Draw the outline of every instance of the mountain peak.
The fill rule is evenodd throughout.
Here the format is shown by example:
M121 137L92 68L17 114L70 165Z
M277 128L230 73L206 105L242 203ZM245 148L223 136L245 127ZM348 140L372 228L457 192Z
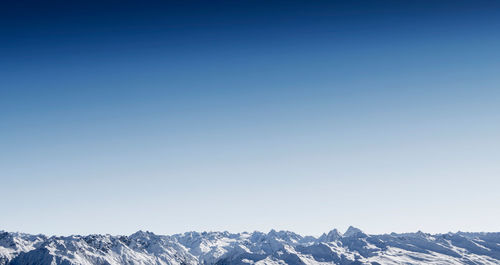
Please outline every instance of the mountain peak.
M350 237L362 235L366 235L358 228L351 226L349 226L349 227L343 235L345 237Z
M130 235L130 238L141 238L148 239L152 237L156 236L153 232L140 230Z
M330 231L329 230L328 234L323 233L318 239L321 242L330 242L335 241L341 238L342 236L342 234L336 229L334 229Z

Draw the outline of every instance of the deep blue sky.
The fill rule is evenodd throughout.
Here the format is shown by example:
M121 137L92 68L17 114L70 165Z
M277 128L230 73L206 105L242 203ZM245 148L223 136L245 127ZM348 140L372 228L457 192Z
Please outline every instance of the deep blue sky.
M370 233L423 230L430 232L446 232L450 230L499 231L500 143L500 3L493 1L141 1L12 1L3 2L0 11L0 176L2 195L0 229L53 234L98 233L128 234L141 228L163 234L195 230L248 230L289 229L310 235L355 224Z

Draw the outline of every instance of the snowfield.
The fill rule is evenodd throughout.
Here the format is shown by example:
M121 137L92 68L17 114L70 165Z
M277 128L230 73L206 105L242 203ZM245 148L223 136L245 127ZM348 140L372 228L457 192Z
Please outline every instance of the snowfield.
M422 232L398 234L369 235L351 226L343 235L335 229L317 238L310 236L302 236L289 231L278 231L272 230L268 233L259 232L234 234L227 232L191 232L167 236L141 231L128 236L94 235L83 236L77 235L64 237L56 236L32 235L20 233L0 232L0 265L116 265L120 264L131 265L189 265L193 264L220 265L285 265L374 264L500 264L500 233L467 233L427 234Z

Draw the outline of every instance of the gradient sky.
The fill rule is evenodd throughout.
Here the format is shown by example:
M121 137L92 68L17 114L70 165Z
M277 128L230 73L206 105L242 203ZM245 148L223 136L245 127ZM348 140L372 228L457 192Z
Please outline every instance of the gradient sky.
M232 232L279 229L314 235L336 228L345 229L351 224L371 233L415 231L438 232L458 231L500 231L500 6L496 1L163 1L10 1L3 1L0 12L0 230L66 235L96 233L128 234L141 229L166 234L188 231L228 230Z

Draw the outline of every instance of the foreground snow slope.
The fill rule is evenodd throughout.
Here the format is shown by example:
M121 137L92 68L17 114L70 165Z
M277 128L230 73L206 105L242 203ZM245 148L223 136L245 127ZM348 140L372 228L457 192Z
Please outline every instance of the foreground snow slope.
M453 233L432 235L420 232L400 234L368 235L351 226L343 235L335 229L317 238L309 236L305 237L288 231L277 231L273 230L268 233L257 232L232 234L228 232L190 232L167 236L140 231L128 236L93 235L83 236L51 237L18 233L0 232L0 265L54 265L58 264L71 265L113 265L117 264L138 265L181 265L198 264L231 265L270 264L274 265L345 264L500 264L500 233Z

